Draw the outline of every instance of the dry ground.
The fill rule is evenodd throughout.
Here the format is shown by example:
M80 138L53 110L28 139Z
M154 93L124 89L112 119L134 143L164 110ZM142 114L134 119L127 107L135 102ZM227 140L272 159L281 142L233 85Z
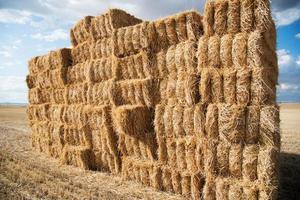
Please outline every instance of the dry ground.
M25 107L0 106L0 199L179 199L181 197L161 192L157 192L150 188L144 187L134 182L122 181L120 177L114 177L104 173L80 170L74 167L60 165L58 161L31 150L29 129L28 129L26 120ZM280 174L280 199L297 199L300 195L300 104L283 104L281 108L282 148Z

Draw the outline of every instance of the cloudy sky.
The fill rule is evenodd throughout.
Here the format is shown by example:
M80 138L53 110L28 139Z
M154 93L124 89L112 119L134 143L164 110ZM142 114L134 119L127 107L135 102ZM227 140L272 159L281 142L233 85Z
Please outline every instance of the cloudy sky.
M31 57L44 54L51 50L64 47L70 47L69 36L69 30L75 22L84 16L89 15L97 15L103 12L109 8L121 8L138 17L145 20L150 20L172 14L189 9L194 8L202 13L205 0L166 0L162 1L144 0L62 0L0 0L0 102L23 103L27 103L27 87L24 80L28 73L27 62ZM280 73L280 84L278 87L278 101L300 101L300 0L272 0L273 15L277 25L278 35L278 40L277 53L279 57Z

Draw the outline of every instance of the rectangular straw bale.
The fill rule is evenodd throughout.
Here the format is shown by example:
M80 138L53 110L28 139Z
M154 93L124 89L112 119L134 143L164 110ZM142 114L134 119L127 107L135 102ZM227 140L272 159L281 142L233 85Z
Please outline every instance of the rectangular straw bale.
M62 118L63 123L73 125L71 124L83 125L87 123L87 116L82 105L69 105L64 107L64 110Z
M175 45L175 44L179 43L179 41L176 30L176 22L174 18L175 17L169 17L164 20L166 25L166 31L169 45Z
M169 75L167 65L166 58L167 50L165 50L157 53L153 56L151 60L151 64L154 66L156 66L154 70L152 71L156 71L157 76L160 78L161 78L165 77Z
M208 57L208 49L209 37L203 36L201 37L200 38L198 44L197 56L198 60L198 71L199 73L202 68L207 68L209 66ZM209 3L205 4L208 5L208 4Z
M255 29L262 31L268 31L270 30L270 26L272 26L272 21L273 23L270 7L271 7L270 2L269 0L256 0L254 3L254 9L255 25Z
M207 108L206 118L205 125L205 132L207 137L211 139L218 139L219 135L219 126L221 126L221 124L219 125L221 119L217 119L221 117L219 115L218 117L218 112L221 112L216 104L209 104ZM221 134L221 129L220 132Z
M208 69L203 69L201 72L201 77L200 81L199 88L201 99L201 103L211 103L212 101L212 74L210 70Z
M89 48L90 56L93 59L98 59L105 58L111 56L113 49L112 51L113 46L112 42L113 42L111 38L103 38L103 39L95 41L96 42L91 43Z
M257 178L257 163L259 147L259 146L255 144L253 145L246 145L243 150L243 154L242 169L243 179L249 181L255 181Z
M232 55L232 51L234 35L232 34L227 34L221 37L220 46L220 58L222 66L223 67L228 68L232 68L233 64Z
M266 42L267 38L260 32L257 30L255 31L254 31L249 34L248 43L248 64L252 67L270 67L274 69L276 69L278 65L277 62L277 55L275 51L275 48L269 47L267 43Z
M205 200L212 200L216 199L216 185L214 181L209 179L207 181L207 178L203 189L203 196Z
M259 140L260 144L268 146L272 146L276 148L280 149L280 132L279 121L280 123L279 114L279 107L275 105L273 106L266 106L261 108L260 111L260 129Z
M217 162L219 174L220 176L227 177L229 174L229 155L230 145L224 142L220 142L217 147Z
M62 104L67 103L67 98L66 100L67 94L67 88L62 88L64 89L52 89L51 92L51 103L54 104Z
M260 120L260 106L248 106L246 110L246 124L245 143L248 144L255 144L257 143L259 138Z
M194 117L193 121L194 127L194 134L200 137L201 138L203 138L205 134L205 130L206 114L206 106L203 104L196 104L194 110Z
M193 173L191 177L191 195L192 199L201 199L201 198L203 195L203 188L205 183L205 179L201 173L202 172L196 172L198 173Z
M62 164L73 165L80 168L85 169L92 169L93 167L93 155L90 149L85 147L81 147L65 146L62 154L60 160Z
M176 28L177 36L179 41L184 41L188 39L187 36L187 29L186 14L184 13L179 13L181 14L177 14L175 17Z
M162 180L163 189L164 191L173 192L174 192L172 182L172 178L171 178L172 176L171 169L167 168L169 167L166 167L162 168L162 178L163 182Z
M235 68L245 68L246 65L247 67L247 50L248 34L246 33L239 33L235 34L232 44L232 56L233 64Z
M231 144L231 146L229 152L229 168L230 176L237 178L241 178L242 176L242 172L243 150L243 146L240 144Z
M191 11L187 13L186 14L186 21L187 35L188 39L196 41L202 34L203 36L203 31L202 16L198 14L199 13L195 11Z
M218 108L219 110L218 120L220 139L224 141L226 141L230 143L240 143L244 141L245 135L245 127L246 111L245 106L239 105L220 104Z
M150 166L149 167L146 163L142 163L138 165L136 165L140 167L140 174L141 182L143 185L150 186L150 176L149 172Z
M93 84L88 84L87 95L87 102L88 104L97 105L102 105L109 104L111 100L111 97L112 89L115 83L113 81L109 80L107 81L105 81ZM102 95L99 95L100 94Z
M228 2L226 1L220 0L216 0L214 4L214 31L217 35L221 36L225 34L226 34L227 30L227 16Z
M27 108L26 112L29 120L36 121L44 121L48 120L49 106L50 108L49 104L43 104L41 105L29 105Z
M59 147L61 151L64 144L63 137L64 132L63 125L59 124L55 122L51 122L49 123L48 124L48 131L50 134L50 139L52 143L52 145L56 145L58 149Z
M101 151L102 153L102 141L101 143L102 139L102 135L103 135L101 130L91 130L92 142L92 147L94 152L97 151Z
M113 59L112 57L109 57L107 58L92 60L89 62L86 70L87 72L87 78L89 82L95 83L108 80L114 78L115 78L114 72Z
M87 91L88 87L87 84L83 83L84 84L68 85L66 94L67 92L66 98L68 103L71 104L82 103L86 103L87 101Z
M116 88L112 90L111 99L111 103L117 106L119 105L132 104L145 105L149 107L153 107L154 106L159 102L160 96L158 93L159 84L158 79L152 78L148 78L146 79L136 79L120 81L115 85Z
M50 70L46 70L40 73L36 76L36 81L37 87L42 88L50 88L52 86L50 78Z
M65 68L61 68L55 69L50 71L49 77L51 84L52 87L55 88L62 88L66 86L67 80L67 68L63 67Z
M224 179L220 178L221 179L216 179L216 199L225 200L229 199L228 198L229 185Z
M30 89L28 93L28 97L30 105L31 104L36 104L49 103L50 101L51 96L50 95L51 89L46 89L32 88L34 89Z
M266 185L265 187L259 190L258 199L263 199L261 200L268 199L278 199L279 193L279 187L277 186Z
M234 34L240 31L240 1L238 0L229 0L228 3L227 21L227 31L228 33L232 33Z
M184 70L182 71L186 72L185 71L189 74L196 74L197 72L197 62L198 64L197 55L197 44L195 41L189 40L183 43L184 66Z
M59 105L51 104L49 107L48 112L49 120L53 122L62 122L63 118L63 115L65 107L64 105Z
M76 23L74 27L70 29L72 30L70 32L71 38L71 42L73 46L77 46L79 44L91 39L90 36L91 21L93 17L91 16L87 16L85 17Z
M89 62L85 62L83 63L79 63L67 69L67 73L65 77L66 77L67 81L67 83L71 84L76 83L82 82L86 81L88 76L87 72L89 64Z
M166 24L164 20L158 20L154 22L155 27L157 35L159 39L160 45L163 46L169 46L169 43L166 30Z
M184 107L179 104L176 104L173 110L173 120L172 118L173 126L173 131L176 138L179 138L185 136L185 133L183 125L184 109Z
M172 167L172 168L176 168L177 166L176 149L176 143L175 139L169 138L167 138L167 149L168 161L168 165Z
M220 56L220 37L218 36L213 36L209 38L208 43L208 63L209 67L219 68L221 63Z
M183 173L182 176L181 186L182 188L182 195L186 197L190 197L191 193L191 176L187 173Z
M117 131L122 134L126 134L136 136L142 136L152 130L153 128L152 122L154 118L154 114L153 110L148 108L148 107L143 106L131 105L123 105L125 106L120 106L113 110L113 113L114 125ZM139 121L139 123L135 122Z
M214 34L214 30L215 16L215 1L209 1L205 3L204 12L203 23L204 31L204 35L210 36Z
M246 105L250 103L251 97L251 70L249 69L239 69L237 70L236 87L236 96L237 104L242 104Z
M278 74L277 73L274 69L270 68L253 68L252 70L251 85L251 100L252 104L274 104L276 101L276 87Z
M211 72L212 79L211 82L211 98L213 103L220 103L224 102L223 87L223 74L222 70L214 70L212 71Z
M133 28L135 27L130 26L128 27L126 27L124 35L124 44L125 50L127 53L128 51L130 55L132 55L138 52L136 51L134 51L133 40Z
M196 154L196 145L197 147L196 141L196 137L190 137L186 139L185 144L185 152L186 158L187 171L191 172L192 173L197 171Z
M233 184L229 186L228 197L228 199L242 199L243 189L240 185L234 184Z
M34 74L40 71L42 71L45 69L39 69L38 60L40 56L38 56L31 58L28 62L28 68L29 74Z
M258 199L258 189L254 187L243 187L243 193L244 197L245 197L250 200L254 200Z
M64 125L64 134L63 139L64 143L69 145L76 146L83 146L91 148L92 146L92 136L88 126L67 125Z
M112 125L110 113L111 111L111 107L106 105L102 106L96 106L98 107L93 106L89 106L84 108L86 110L84 110L87 116L87 122L90 128L94 130L99 129L110 128Z
M157 153L158 155L158 160L162 162L166 162L167 160L167 153L166 140L166 136L164 120L164 109L165 109L164 105L160 104L157 104L155 108L155 109L154 128L158 145Z
M129 14L122 10L118 9L110 9L108 12L102 15L94 17L91 20L91 36L93 40L97 40L101 39L105 37L110 37L113 31L116 29L137 24L141 22L141 20Z
M190 106L192 107L184 107L183 120L183 127L185 134L189 136L193 136L195 134L194 129L194 112L195 106Z
M266 185L270 184L274 186L277 186L278 182L278 177L279 169L278 164L279 166L279 150L273 147L260 147L258 155L257 170L257 174L258 180L262 181Z
M26 78L26 83L28 88L30 89L36 87L37 87L37 76L29 75L27 75Z
M174 190L174 193L179 194L181 194L182 193L181 180L182 182L181 175L177 170L172 170L172 172L170 173L172 173L171 177L172 181L172 186Z
M207 177L215 176L218 172L217 163L217 147L216 149L217 143L214 141L210 140L206 140L203 145L202 147L204 164L204 173L205 173Z
M173 45L169 48L168 49L166 53L166 66L168 70L168 75L171 77L175 77L177 73L176 62L175 58L176 54L176 47L177 46ZM177 58L177 63L178 61L178 60L181 61Z
M185 140L183 139L177 139L176 142L176 157L177 167L182 170L186 170L187 169L186 156L186 149Z
M85 62L87 60L91 59L92 55L91 57L90 49L91 43L87 41L85 42L84 42L71 49L72 61L72 65L75 65L79 63Z
M223 71L223 86L224 102L230 104L235 104L236 102L236 92L237 78L237 74L236 70L235 70L231 68L224 68Z
M241 5L240 12L240 19L241 31L244 32L248 32L253 31L254 27L254 20L255 22L254 13L254 0L244 0L240 2L240 7Z

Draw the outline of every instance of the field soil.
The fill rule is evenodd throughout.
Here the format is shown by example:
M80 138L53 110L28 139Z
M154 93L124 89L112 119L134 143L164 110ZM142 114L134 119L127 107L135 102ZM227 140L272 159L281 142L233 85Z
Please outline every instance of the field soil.
M71 166L60 165L58 161L38 152L34 151L31 147L30 131L27 125L26 110L26 106L0 106L0 199L183 199L182 197L162 192L158 192L148 187L144 187L137 183L123 180L117 176L111 176L106 173L82 170ZM281 126L281 138L282 142L280 158L280 188L279 195L280 199L297 199L300 195L300 104L280 104Z

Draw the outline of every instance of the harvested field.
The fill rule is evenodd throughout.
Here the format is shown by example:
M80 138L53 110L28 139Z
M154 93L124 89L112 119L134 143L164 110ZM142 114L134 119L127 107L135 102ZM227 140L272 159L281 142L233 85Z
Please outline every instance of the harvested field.
M133 181L123 181L120 176L112 176L107 173L82 170L78 168L70 166L62 165L55 159L33 150L31 146L31 136L27 124L25 107L4 106L0 106L0 199L94 199L183 199L182 197L164 192L157 192L152 188L143 186ZM280 179L280 199L298 199L300 188L300 118L300 104L281 104L280 108L282 135L282 142L281 163L280 170L281 174Z

